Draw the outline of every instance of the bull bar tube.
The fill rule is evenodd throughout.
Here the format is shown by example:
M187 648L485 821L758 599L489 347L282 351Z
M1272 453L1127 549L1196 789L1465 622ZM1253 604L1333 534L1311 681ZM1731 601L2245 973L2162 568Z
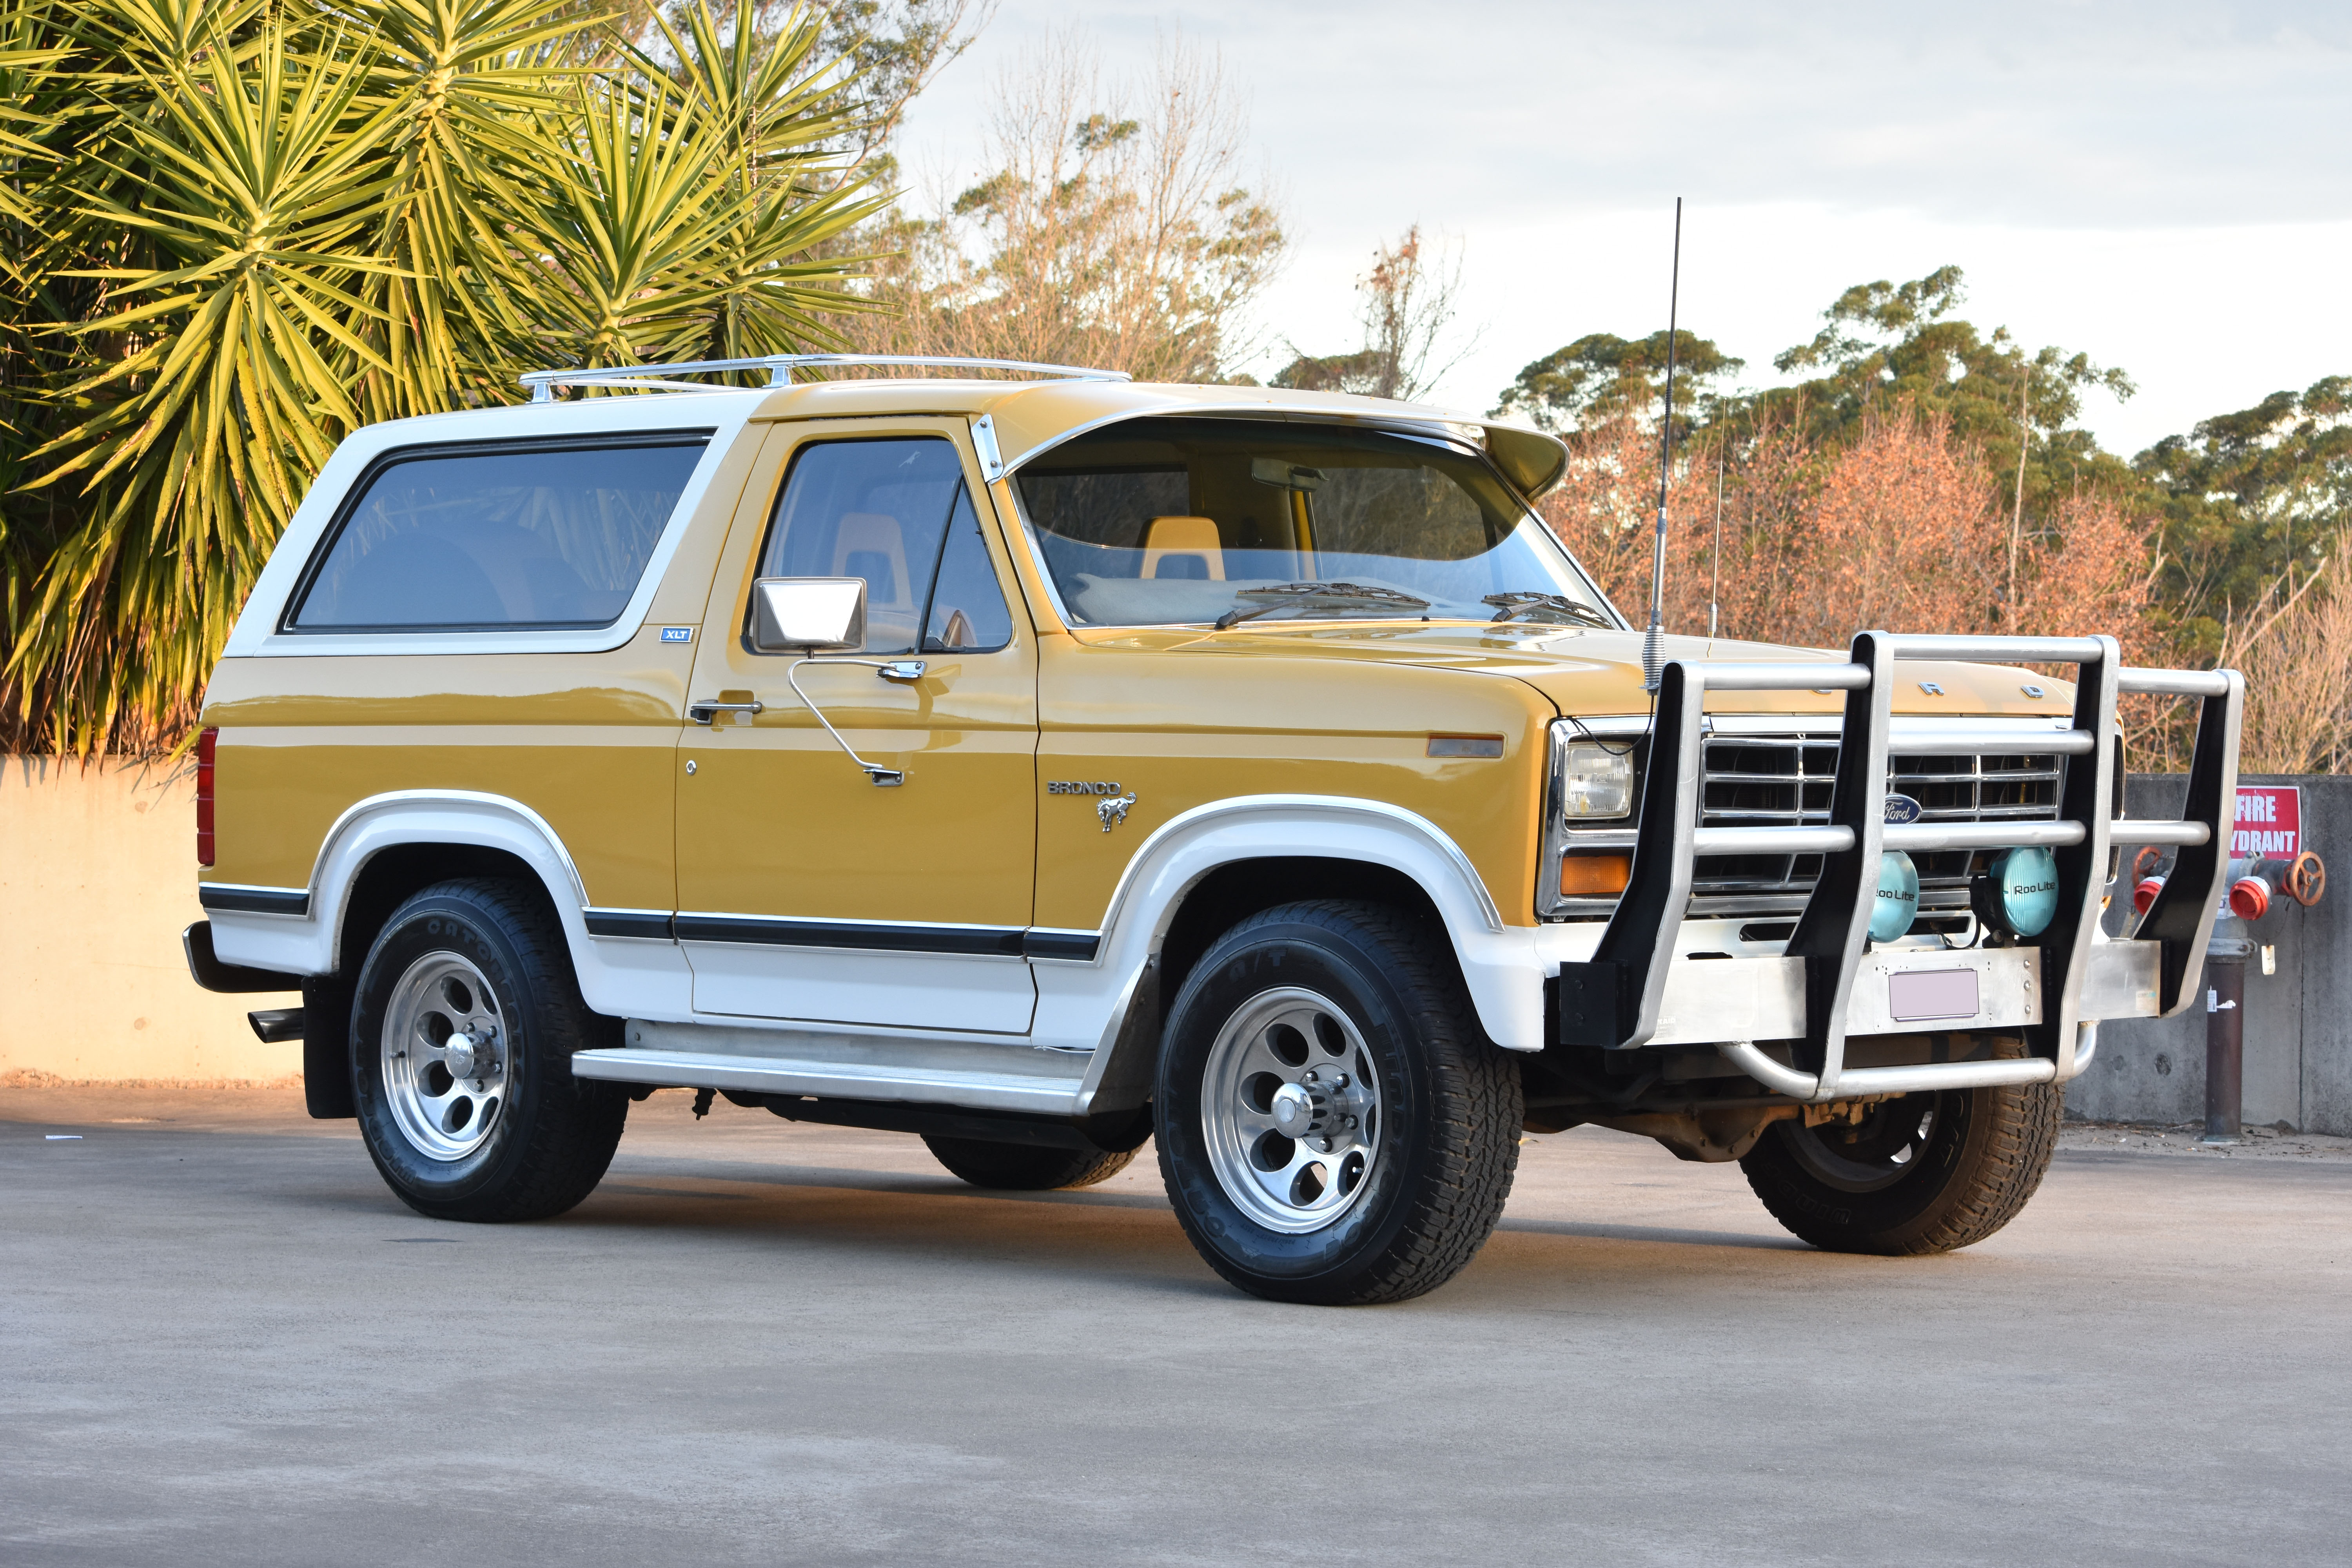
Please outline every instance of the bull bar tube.
M1855 635L1847 664L1670 661L1663 668L1628 886L1589 961L1559 966L1557 1042L1625 1050L1653 1043L1672 993L1681 993L1721 1033L1696 1037L1770 1090L1808 1102L1996 1085L2069 1081L2090 1061L2086 1033L2100 1018L2178 1015L2193 1000L2225 881L2243 692L2240 673L2123 668L2115 638L1911 636L1868 631ZM2066 757L2056 820L1889 825L1884 821L1890 754L1988 754L2025 749L2011 728L1893 736L1891 696L1897 659L2075 665L2078 676L2073 728L2033 736L2030 749ZM1826 825L1700 826L1703 707L1706 691L1845 690L1847 694ZM1872 951L1867 932L1884 852L2038 847L2051 848L2058 867L2058 910L2035 947ZM1822 869L1780 956L1690 962L1676 955L1698 855L1822 854ZM1940 1021L1947 1030L2017 1029L2025 1038L2024 1057L1848 1068L1845 1047L1855 1019L1891 1034L1923 1021L1889 1001L1895 973L1930 963L1991 982L1992 1002ZM2117 700L2125 692L2201 698L2183 819L2175 822L2116 819ZM2173 874L2127 939L2106 941L2100 930L2111 850L2118 844L2177 847ZM1783 1044L1789 1063L1758 1042Z

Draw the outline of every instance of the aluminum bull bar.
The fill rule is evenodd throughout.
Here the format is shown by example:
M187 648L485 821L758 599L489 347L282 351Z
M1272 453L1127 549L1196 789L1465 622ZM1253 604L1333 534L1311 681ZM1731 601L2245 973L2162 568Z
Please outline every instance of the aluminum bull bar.
M2178 1014L2194 998L2226 871L2243 694L2239 673L2122 668L2114 638L1902 636L1870 630L1854 637L1848 664L1670 662L1663 668L1629 883L1590 961L1560 966L1558 1038L1563 1044L1624 1049L1654 1043L1712 1043L1730 1062L1776 1091L1810 1102L1932 1089L2069 1080L2088 1062L2085 1029L2100 1018ZM1701 826L1702 715L1706 691L1841 689L1846 693L1828 822L1820 826ZM2058 876L2058 910L2034 947L1873 948L1867 935L1885 852L2039 847L2053 850ZM1895 665L1906 658L2074 665L2079 678L2072 728L2022 739L2014 728L1896 735L1890 717ZM1780 956L1692 962L1676 951L1699 855L1821 854L1822 872ZM2065 757L2056 820L1895 825L1885 822L1889 754L2012 753L2028 748ZM2120 693L2175 694L2202 699L2183 819L2168 823L2116 819ZM1848 1035L1918 1034L1925 1030L2023 1036L2024 1057L1848 1068ZM2159 897L2127 940L2105 941L2098 927L2116 844L2177 846L2179 855ZM1902 1001L1931 993L1974 1005Z

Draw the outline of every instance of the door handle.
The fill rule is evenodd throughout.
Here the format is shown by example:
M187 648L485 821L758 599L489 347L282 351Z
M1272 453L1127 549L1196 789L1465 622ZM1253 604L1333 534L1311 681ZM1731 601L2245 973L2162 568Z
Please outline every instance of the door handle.
M764 705L757 700L740 701L703 700L692 703L688 707L688 715L695 722L705 725L712 724L718 713L730 712L755 715L764 711Z

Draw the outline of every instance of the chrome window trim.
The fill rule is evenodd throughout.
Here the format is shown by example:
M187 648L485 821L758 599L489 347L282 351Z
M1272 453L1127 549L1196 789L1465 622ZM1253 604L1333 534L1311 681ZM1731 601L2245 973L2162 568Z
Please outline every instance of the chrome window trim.
M627 397L537 405L424 416L368 427L345 439L322 468L268 559L223 651L223 658L423 657L497 653L600 653L625 647L644 630L653 602L695 519L709 499L712 482L767 393L721 392L670 402ZM356 487L380 459L397 450L512 440L582 438L708 431L705 447L623 611L606 626L564 629L347 633L283 631L280 625L316 553Z

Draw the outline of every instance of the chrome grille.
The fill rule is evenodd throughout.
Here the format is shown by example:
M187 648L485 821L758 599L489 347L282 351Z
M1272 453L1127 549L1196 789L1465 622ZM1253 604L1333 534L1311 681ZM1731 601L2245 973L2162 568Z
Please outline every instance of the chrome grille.
M1702 823L1713 826L1826 824L1838 745L1836 735L1766 736L1715 735L1704 741ZM2061 774L2059 756L2048 754L1908 756L1893 758L1887 788L1920 801L1923 822L2055 819ZM1695 861L1692 913L1790 912L1800 908L1820 873L1820 856L1702 857ZM1921 910L1966 910L1968 880L1981 852L1948 851L1914 857L1921 877Z

